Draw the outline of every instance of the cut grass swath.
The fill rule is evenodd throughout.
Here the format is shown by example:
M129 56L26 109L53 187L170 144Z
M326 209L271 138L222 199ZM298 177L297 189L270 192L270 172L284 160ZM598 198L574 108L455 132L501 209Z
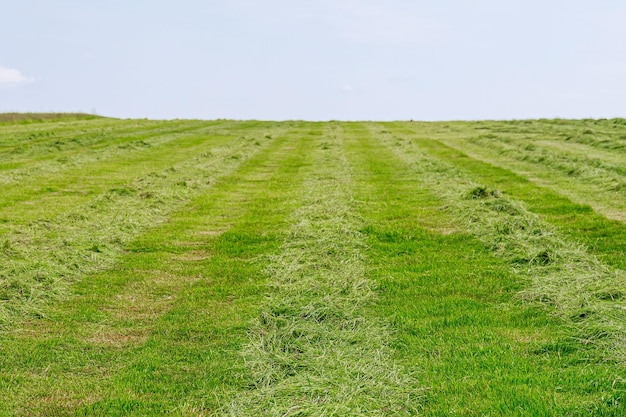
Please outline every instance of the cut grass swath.
M312 166L302 186L301 208L296 210L280 254L272 259L269 271L270 293L257 324L251 330L251 341L244 350L244 357L252 372L251 387L238 395L224 410L232 416L274 415L291 416L351 415L359 416L413 415L419 407L422 390L416 380L393 362L388 344L391 337L387 324L379 319L366 316L365 310L375 299L373 284L365 278L363 260L364 242L360 230L362 223L356 216L351 194L352 184L350 168L343 154L341 139L318 141Z
M86 274L111 267L124 246L135 236L147 228L164 221L172 211L186 203L189 199L211 187L217 177L227 174L238 167L242 162L272 141L266 138L256 139L232 140L218 147L210 147L196 156L150 174L121 184L54 218L29 221L26 227L20 225L3 235L0 253L0 300L5 300L0 306L0 327L7 327L14 323L17 318L25 316L36 317L44 314L41 306L66 294L68 285Z
M472 182L469 176L443 161L430 157L421 151L419 140L399 142L388 134L380 133L379 138L401 158L412 166L417 175L448 203L446 207L468 227L472 234L484 242L498 256L509 261L516 272L530 280L531 284L529 288L520 293L521 297L552 305L556 314L569 324L581 342L597 344L605 359L622 361L626 354L626 349L622 341L626 338L626 311L620 301L626 291L626 277L625 272L609 268L588 252L584 246L563 236L558 230L527 210L522 203L513 200L500 191L490 189Z
M368 236L368 275L379 284L379 301L375 311L389 318L397 332L397 339L394 343L396 357L402 362L421 370L419 381L428 388L420 414L428 416L473 415L562 415L572 416L603 415L620 415L625 410L621 399L624 386L622 367L601 360L589 347L573 340L571 330L564 326L560 318L548 314L553 308L541 303L520 302L518 295L530 283L524 276L513 273L509 263L493 255L484 244L469 235L453 210L442 210L441 206L447 203L445 194L415 173L414 167L381 145L371 125L351 124L346 127L351 159L355 161L358 194L367 224L362 231ZM471 194L490 195L489 189L480 189Z
M472 159L461 151L465 147L484 157L468 138L482 136L497 141L510 136L515 147L527 140L571 144L563 135L581 135L598 143L583 145L604 163L621 162L620 138L626 128L615 121L533 121L456 123L342 123L198 121L153 122L98 120L2 125L0 134L0 173L8 182L0 197L0 246L5 288L22 289L8 296L16 305L0 336L0 415L287 415L623 415L623 355L616 343L621 333L623 294L623 224L602 219L587 206L576 205L559 195L559 186L581 199L617 210L624 201L595 198L584 190L600 189L600 184L551 182L551 191L538 187L528 179L557 171L529 161L513 161L518 174ZM513 159L497 153L488 157L506 166ZM584 164L583 153L565 162Z

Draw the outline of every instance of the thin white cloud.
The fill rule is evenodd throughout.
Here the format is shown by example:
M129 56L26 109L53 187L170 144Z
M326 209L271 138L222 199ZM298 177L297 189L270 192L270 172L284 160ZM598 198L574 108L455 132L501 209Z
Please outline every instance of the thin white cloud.
M7 86L16 86L34 81L31 77L28 77L22 74L19 70L3 66L0 66L0 87Z

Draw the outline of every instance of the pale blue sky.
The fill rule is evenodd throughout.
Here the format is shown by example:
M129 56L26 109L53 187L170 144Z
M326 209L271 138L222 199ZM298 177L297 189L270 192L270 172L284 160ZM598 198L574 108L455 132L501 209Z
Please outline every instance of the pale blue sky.
M4 3L0 17L0 111L83 111L118 117L183 118L395 120L510 119L546 117L626 117L626 1L477 0L317 0L313 1L187 0L111 0L100 2L85 0L21 0Z

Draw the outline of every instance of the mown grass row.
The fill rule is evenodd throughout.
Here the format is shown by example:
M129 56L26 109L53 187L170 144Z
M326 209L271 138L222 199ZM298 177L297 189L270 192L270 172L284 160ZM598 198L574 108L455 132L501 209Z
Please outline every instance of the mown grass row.
M619 145L626 141L626 130L620 120L608 121L564 121L560 123L542 121L498 122L479 122L463 125L464 129L457 128L454 133L433 129L428 132L422 126L412 131L419 136L430 139L435 139L471 157L515 172L539 185L550 188L554 193L562 194L581 204L588 204L603 215L622 221L626 220L626 199L623 194L623 166L626 162ZM599 144L612 144L605 147L582 144L574 139L580 134L596 138Z
M622 194L626 188L624 177L626 173L626 157L615 163L609 163L605 159L591 158L585 156L572 154L564 145L555 150L535 144L527 140L512 141L507 138L499 138L494 135L485 135L471 138L469 142L497 151L501 157L514 159L540 165L543 168L558 172L564 175L595 184L609 191L613 191Z
M460 122L447 124L449 130L452 126L456 132L463 132L466 138L482 135L521 141L546 140L557 142L576 143L600 150L608 150L612 153L618 155L622 154L626 148L625 144L626 136L626 119L597 119L569 120L557 119L547 120L536 120L489 121L469 122Z
M523 176L458 151L479 134L535 135L538 142L543 131L553 137L590 128L616 136L622 127L612 121L535 121L455 123L273 123L221 121L120 127L118 138L58 150L77 157L92 146L100 157L54 173L50 178L34 175L24 182L23 194L5 194L1 228L6 243L0 252L2 275L24 290L9 295L4 304L16 302L0 338L0 416L19 415L346 415L624 415L623 317L625 224L608 220ZM156 141L152 147L119 148L136 134ZM57 139L51 136L36 143L43 150ZM62 122L36 124L43 132Z
M556 189L553 182L539 186L530 172L519 173L515 170L504 168L497 162L487 162L478 157L472 157L456 148L445 144L440 140L421 139L412 139L424 152L453 166L477 184L504 191L514 199L522 201L530 211L539 215L551 224L559 228L559 232L578 242L583 243L592 254L611 266L622 270L626 270L626 259L622 256L626 248L626 241L622 238L626 233L626 225L622 220L614 219L616 213L610 210L608 214L592 205L570 197L570 191L579 185L575 183L564 184ZM614 198L610 204L611 209L616 209L622 202ZM595 201L595 195L586 193L587 201ZM575 194L580 198L580 194L577 190Z
M212 186L170 215L168 222L149 230L127 243L114 268L86 276L72 287L72 292L65 301L45 308L46 318L23 322L11 332L3 334L0 375L3 392L0 415L87 415L92 416L161 415L165 414L193 416L214 412L220 405L218 393L241 387L246 381L245 366L239 353L263 293L264 267L258 258L273 252L280 242L282 225L293 206L300 171L308 148L304 134L293 133L288 139L279 136L239 164L237 169L216 179Z
M539 303L524 303L518 295L532 287L529 277L516 273L507 260L495 256L477 235L472 235L456 209L440 209L453 201L475 203L465 199L465 180L446 178L454 169L407 145L399 146L392 134L380 133L380 126L351 125L352 158L358 161L359 195L363 201L369 250L368 272L380 284L381 301L375 311L391 319L399 339L395 346L397 358L407 365L421 369L420 383L427 387L427 397L420 413L424 415L619 415L623 412L621 368L606 362L590 347L576 341L562 319L554 316L552 307Z
M601 343L611 360L623 360L625 352L622 341L626 334L624 311L621 300L626 291L626 282L623 271L613 269L599 261L582 244L563 235L559 230L526 209L523 205L509 197L500 190L490 189L472 181L471 176L449 164L431 158L420 149L420 140L405 142L403 146L397 146L397 140L388 135L380 135L381 139L394 149L398 155L414 165L420 178L438 189L449 209L464 222L472 233L488 245L495 254L511 263L517 272L531 280L532 284L524 293L527 297L552 305L557 313L576 330L581 340L587 343Z
M128 179L154 175L184 160L201 157L210 157L211 147L222 147L233 141L251 144L250 149L256 149L255 142L260 143L269 139L260 133L258 138L242 136L239 130L232 125L226 128L209 123L206 127L196 126L193 132L185 132L164 134L154 133L154 140L159 144L143 146L134 150L120 150L113 147L92 152L86 146L85 153L96 157L89 156L79 164L68 164L62 169L56 169L44 175L34 175L28 180L23 179L9 186L5 186L0 197L0 207L6 208L3 214L2 223L27 224L29 220L55 217L55 210L79 205L110 189L123 186ZM256 125L243 123L240 127L249 128ZM47 201L54 201L54 206L47 205ZM11 175L17 170L11 170L7 175ZM241 155L234 154L235 159Z
M35 133L23 128L18 132L7 132L0 139L0 147L2 178L2 183L10 183L6 171L10 170L12 178L22 179L38 174L47 174L83 164L121 155L123 153L160 145L165 140L171 139L190 130L206 130L209 126L206 122L188 122L176 123L118 122L105 129L96 129L92 122L73 125L65 132L46 131Z
M52 178L48 181L64 187L73 184L84 187L84 183L78 182L79 175L87 177L99 187L95 195L70 193L71 198L64 202L58 195L51 199L59 205L52 209L45 206L48 195L38 196L37 204L43 204L39 210L31 210L28 205L12 205L11 221L7 223L8 230L2 236L0 255L0 321L1 326L9 326L15 319L25 315L34 316L42 314L42 305L63 295L69 284L85 274L112 266L118 255L129 241L148 227L164 221L172 212L195 196L210 188L216 179L233 171L245 160L270 143L273 139L264 137L233 140L232 136L192 136L179 138L174 161L169 156L168 147L158 148L152 152L151 159L143 159L143 170L137 165L124 165L125 161L117 161L110 169L115 169L114 182L102 181L103 164L94 167L95 175L86 171L75 173L68 179ZM43 211L46 217L39 215Z
M198 146L204 139L220 137L224 138L233 136L219 134L211 125L207 126L197 124L182 128L160 129L154 132L137 132L126 134L119 141L112 137L104 146L81 145L78 149L67 152L48 150L43 153L53 155L49 158L37 160L27 160L23 164L11 166L0 175L4 184L4 192L0 204L5 206L26 200L33 194L50 192L91 193L87 180L95 176L121 177L129 175L121 172L135 169L139 175L143 170L148 169L151 162L158 159L164 164L168 163L167 159L174 161L187 157L185 151L190 152L192 146ZM106 183L111 178L99 178L97 185ZM178 152L166 153L167 148Z
M375 300L373 283L366 279L363 261L365 245L361 232L362 223L357 214L352 195L354 186L350 166L345 158L343 132L330 130L331 124L318 139L312 141L315 146L300 190L299 207L290 217L291 224L278 255L271 259L268 272L269 294L262 308L258 322L251 329L251 341L244 350L244 357L251 372L250 388L239 393L224 411L233 416L280 415L285 416L319 416L330 415L363 416L414 415L420 404L423 392L416 380L408 373L394 364L389 347L390 332L384 321L364 314Z

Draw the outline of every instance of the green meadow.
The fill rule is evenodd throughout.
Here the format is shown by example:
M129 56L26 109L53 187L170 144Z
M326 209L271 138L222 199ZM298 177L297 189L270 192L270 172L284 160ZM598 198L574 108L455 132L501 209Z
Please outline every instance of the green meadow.
M445 122L282 122L215 120L123 120L76 114L0 114L0 416L626 416L626 119Z

